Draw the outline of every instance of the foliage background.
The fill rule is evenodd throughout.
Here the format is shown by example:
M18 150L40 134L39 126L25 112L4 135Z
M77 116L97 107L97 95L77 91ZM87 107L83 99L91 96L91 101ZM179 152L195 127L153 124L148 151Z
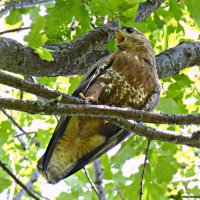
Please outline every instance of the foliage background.
M143 22L135 23L133 19L136 14L138 4L141 0L89 0L81 1L69 0L65 1L61 0L57 0L55 4L51 3L41 6L36 6L14 10L6 14L1 15L4 25L5 30L22 27L26 19L30 20L31 29L23 40L40 55L40 57L49 61L53 59L50 51L41 46L48 44L56 44L65 43L77 38L91 30L93 26L99 26L106 22L118 18L120 25L125 25L134 26L146 35L149 39L156 54L176 45L183 41L188 41L199 40L200 22L199 12L200 6L198 0L183 1L168 0L162 6ZM153 141L150 146L149 157L146 170L143 199L154 199L159 196L159 199L170 199L168 198L180 199L180 195L199 195L200 185L199 177L200 173L199 168L200 168L199 149L157 141ZM27 132L35 132L30 135L36 140L40 141L41 146L37 147L34 142L25 136L15 137L22 132L0 111L0 158L20 179L24 183L28 182L35 168L38 159L44 151L47 145L57 121L55 116L32 115L25 113L14 111L6 111ZM109 153L102 156L101 159L104 170L104 189L108 199L122 199L121 193L124 199L138 199L140 182L145 150L147 143L147 139L134 135L128 139ZM200 73L198 67L184 69L179 75L168 77L162 80L162 93L160 101L156 111L166 113L199 113L200 109ZM98 199L87 180L85 173L81 170L74 175L63 181L68 187L61 194L60 190L56 199ZM78 84L82 77L77 75L68 77L39 77L37 81L49 87L66 93L71 94ZM0 193L11 199L22 189L0 168ZM24 92L0 85L0 93L1 97L21 98L26 99L36 99L37 97ZM175 126L170 125L157 125L158 128L179 131L191 132L199 128L196 126ZM44 195L44 181L40 176L38 181L34 183L33 190L40 192ZM115 46L115 41L111 40L108 45L108 50L113 50ZM93 170L92 165L88 165L87 169L92 179L93 177ZM30 199L27 195L21 199ZM22 78L27 78L20 75L18 76ZM76 20L74 24L74 17Z

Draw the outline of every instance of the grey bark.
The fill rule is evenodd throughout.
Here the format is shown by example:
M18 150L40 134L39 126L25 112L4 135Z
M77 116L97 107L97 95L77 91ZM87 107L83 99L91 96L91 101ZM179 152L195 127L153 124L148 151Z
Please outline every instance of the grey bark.
M5 5L0 11L0 15L4 15L8 12L14 10L28 7L32 7L37 5L41 5L49 3L53 3L56 1L54 0L23 0L18 2L12 1L8 1ZM1 7L1 3L0 5Z
M94 182L98 191L99 195L98 194L99 200L106 200L106 196L104 191L103 182L104 171L101 166L101 161L99 157L98 159L97 159L93 162L94 174Z
M53 51L53 56L55 60L53 62L49 62L41 59L39 57L31 48L25 47L19 43L14 40L7 38L0 38L0 69L24 75L35 76L54 76L67 75L84 74L96 61L109 54L109 53L106 49L106 45L111 38L113 38L113 32L110 28L110 26L106 26L96 28L83 36L71 42L66 44L53 45L45 46ZM157 61L158 73L159 77L162 78L176 74L181 70L187 67L196 65L200 65L200 42L184 42L173 48L167 50L163 52L156 56Z
M196 65L200 66L200 42L185 42L181 43L174 48L171 48L163 52L156 56L157 65L158 69L159 78L163 78L169 76L177 74L182 70L185 68L190 67Z
M148 0L145 2L143 2L139 4L139 5L135 19L135 22L140 22L142 21L149 16L151 16L149 15L161 6L161 4L166 0Z
M38 177L38 172L35 170L32 175L30 179L26 185L26 189L27 187L30 191L31 190L34 183L35 182L37 181ZM20 200L27 192L23 189L21 189L19 193L12 199L14 200Z
M104 114L102 111L103 115L97 114L96 117L101 117L105 119L105 120L109 120L118 125L122 128L127 130L141 136L144 136L151 140L157 140L178 144L182 144L190 146L199 148L200 146L200 140L199 131L192 133L193 134L178 133L171 131L165 130L167 131L160 130L146 126L140 123L138 123L134 121L129 121L126 119L122 117L112 118L112 116L107 117L109 116L107 114L106 118ZM30 101L26 101L10 99L1 99L0 97L0 107L17 110L20 111L24 111L31 114L39 113L44 114L53 114L55 113L62 114L70 113L69 109L70 105L54 104L51 105L47 104L42 104L41 102L37 101L36 102ZM91 116L95 116L94 111L94 109L91 115ZM102 107L100 106L96 106L90 105L92 107ZM89 105L85 105L85 107L88 107ZM85 115L85 112L82 113ZM77 105L74 106L77 107ZM199 120L199 115L198 118Z
M54 76L65 75L84 74L95 62L109 53L106 49L106 45L109 40L114 36L113 32L110 28L110 26L103 26L93 30L85 35L77 39L66 44L50 45L45 47L52 50L54 61L50 62L41 59L31 48L25 47L16 41L8 38L0 38L0 69L24 75L41 76Z

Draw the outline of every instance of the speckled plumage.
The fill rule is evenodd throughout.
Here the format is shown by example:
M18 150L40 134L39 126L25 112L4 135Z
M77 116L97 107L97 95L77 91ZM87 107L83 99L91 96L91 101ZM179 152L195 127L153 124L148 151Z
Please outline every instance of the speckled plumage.
M86 99L91 99L98 104L111 105L122 107L131 107L137 109L153 110L158 102L160 91L160 86L156 70L156 64L154 55L151 47L145 36L138 31L130 27L124 27L116 31L116 37L118 41L119 50L104 58L97 62L85 76L85 77L73 95L77 96L81 93L83 93ZM48 182L55 183L62 179L67 177L79 170L85 165L91 162L100 156L121 141L130 134L128 131L122 129L111 123L100 118L82 117L78 116L74 117L62 116L56 128L49 144L46 152L42 158L38 161L38 169L46 178Z

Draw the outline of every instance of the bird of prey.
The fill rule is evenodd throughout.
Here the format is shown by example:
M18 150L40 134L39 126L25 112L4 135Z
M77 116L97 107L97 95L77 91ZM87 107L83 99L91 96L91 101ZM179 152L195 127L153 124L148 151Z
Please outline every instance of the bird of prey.
M78 87L72 95L77 97L81 96L94 104L123 107L130 107L136 109L140 109L152 111L158 103L160 92L160 85L156 69L156 63L154 54L149 42L143 34L134 28L130 27L122 27L115 30L115 36L118 42L118 50L98 61L88 72L83 79ZM130 132L121 128L113 123L101 118L81 116L62 116L59 121L45 153L40 159L37 166L40 173L46 178L49 183L55 183L71 175L99 157L120 142L125 138L130 135Z

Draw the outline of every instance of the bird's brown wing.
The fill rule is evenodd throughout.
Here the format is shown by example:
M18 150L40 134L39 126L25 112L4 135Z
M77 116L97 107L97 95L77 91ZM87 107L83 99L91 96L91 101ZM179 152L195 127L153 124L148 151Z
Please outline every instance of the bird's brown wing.
M109 123L110 128L108 129L113 130L111 135L110 133L106 138L105 142L99 146L98 146L93 150L82 157L71 165L66 168L62 171L62 176L58 176L56 180L56 182L58 182L63 179L68 177L76 172L82 168L86 165L92 162L98 158L112 148L118 144L126 138L131 134L131 132L126 130L122 129L116 125L111 123ZM157 99L159 99L159 93L154 93L154 98L150 98L146 105L148 104L149 111L151 111L152 107L153 109L156 103L157 105ZM150 102L153 105L151 106L150 107ZM51 182L51 180L47 180L50 182ZM54 183L55 179L52 183Z
M111 66L112 62L112 58L110 55L103 58L93 65L93 66L87 73L84 78L80 83L76 90L74 91L73 96L78 97L80 93L83 93L83 95L92 84L105 70ZM62 116L59 121L55 129L51 139L49 143L45 153L43 157L38 161L38 168L41 168L42 166L42 171L45 171L51 158L53 152L58 142L58 141L63 135L64 134L71 117L69 116Z
M95 160L124 139L130 134L130 132L122 129L116 125L112 123L108 123L108 129L110 133L109 134L105 134L106 136L105 142L98 146L93 150L88 153L82 157L66 168L62 170L61 175L56 178L51 180L47 178L49 182L55 183L71 175L89 163ZM43 157L38 161L38 168L44 172L45 172L47 168L53 152L60 138L62 138L65 131L71 118L71 117L67 116L63 116L59 121L45 153ZM73 95L78 97L80 92L85 93L87 90L100 75L105 72L105 70L112 64L112 60L110 57L106 57L95 64L92 68L87 74L76 90ZM153 109L157 103L159 98L159 94L155 89L155 92L150 95L144 107L140 109L150 110L149 111ZM153 99L152 97L153 94Z
M110 127L109 130L113 130L111 134L107 135L105 142L84 156L71 165L70 167L66 169L66 172L64 172L65 176L61 178L63 179L68 177L82 168L89 163L93 162L95 160L112 148L118 144L130 135L132 133L129 131L125 130L110 122L111 123L108 123ZM160 95L161 88L160 84L158 84L154 91L153 90L152 94L149 94L149 97L145 103L141 108L143 110L149 111L153 111L158 103ZM152 64L150 63L146 63L146 65L148 65L152 67Z

